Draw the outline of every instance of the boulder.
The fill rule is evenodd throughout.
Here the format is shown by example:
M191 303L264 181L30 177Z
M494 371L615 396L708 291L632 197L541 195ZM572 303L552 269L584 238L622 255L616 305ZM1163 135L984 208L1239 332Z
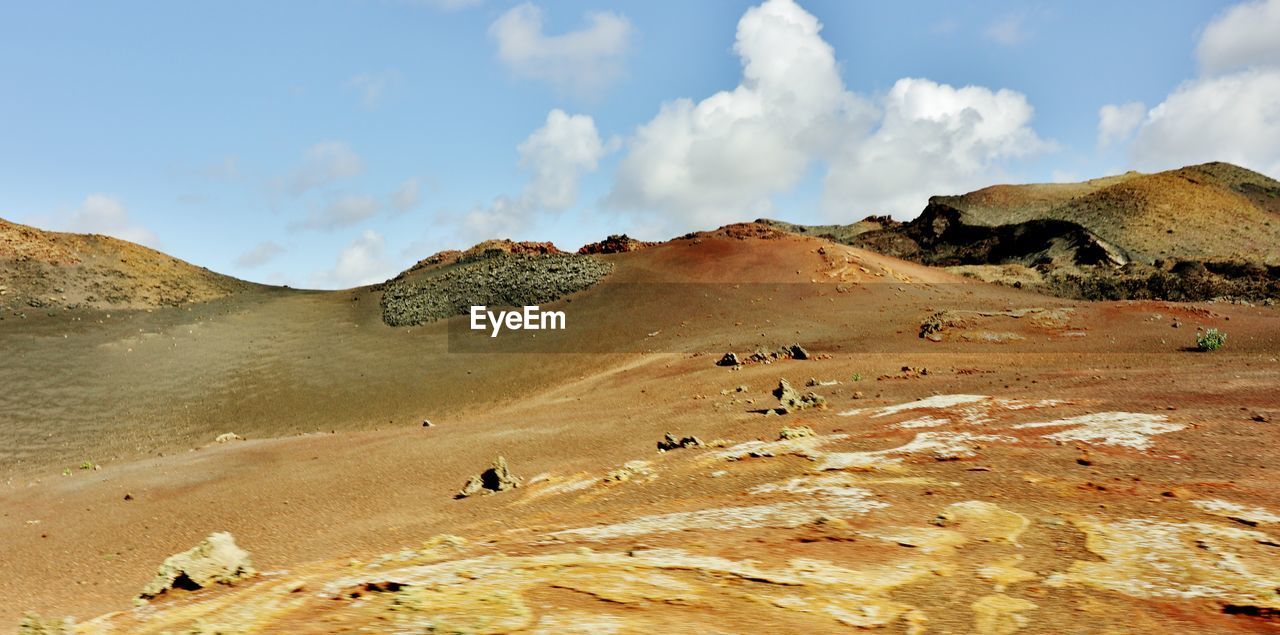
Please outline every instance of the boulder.
M464 498L480 493L494 493L516 488L520 486L522 479L513 475L510 470L504 457L498 456L490 468L481 473L470 478L459 493L454 497L459 499Z
M816 434L812 428L808 426L798 426L794 427L783 427L780 431L779 440L788 440L808 437L812 437Z
M695 436L687 436L679 439L670 433L666 433L663 440L657 443L657 447L659 451L669 451L677 449L693 447L700 447L705 446L703 442Z
M161 565L151 582L147 584L139 595L140 599L151 599L173 589L195 590L218 584L231 584L258 575L251 564L248 552L237 546L232 535L225 532L215 532L190 550L169 557Z
M779 401L779 407L775 410L775 414L784 414L815 407L826 408L826 399L812 392L801 395L786 379L781 379L778 387L774 389L772 393Z

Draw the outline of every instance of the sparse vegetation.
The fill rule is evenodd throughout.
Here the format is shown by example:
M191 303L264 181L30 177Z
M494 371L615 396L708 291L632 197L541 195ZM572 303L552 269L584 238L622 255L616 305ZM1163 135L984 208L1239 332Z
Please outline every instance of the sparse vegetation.
M1196 340L1197 349L1204 352L1214 351L1222 348L1225 344L1227 338L1227 334L1218 330L1217 328L1211 328L1201 333L1197 333Z

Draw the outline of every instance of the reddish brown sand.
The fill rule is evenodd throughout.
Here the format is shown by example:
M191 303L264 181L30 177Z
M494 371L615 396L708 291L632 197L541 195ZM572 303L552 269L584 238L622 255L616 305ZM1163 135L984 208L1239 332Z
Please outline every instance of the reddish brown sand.
M613 337L632 337L619 354L448 354L442 324L395 330L380 323L376 291L242 294L194 307L112 315L89 313L0 322L5 452L0 493L0 625L15 624L24 611L80 619L123 610L84 631L149 632L190 626L189 616L226 598L271 597L283 580L302 579L308 603L254 623L267 632L387 631L415 605L429 615L451 610L474 632L563 631L572 623L682 632L835 631L880 614L887 633L923 628L931 632L1244 632L1269 628L1280 609L1280 547L1248 532L1280 537L1264 514L1231 520L1193 501L1224 501L1280 514L1275 453L1280 437L1280 314L1274 309L1218 304L1074 303L962 280L937 271L812 239L728 231L615 256L611 282L797 282L751 304L707 307L691 296L620 306L607 285L581 293L565 306L573 318ZM519 572L454 597L324 590L343 576L378 576L364 565L382 554L413 550L440 533L461 536L468 545L445 555L427 549L406 558L427 563L506 554L499 569ZM129 607L161 561L215 531L230 531L264 574L262 581L164 596L139 613ZM808 454L725 460L724 447L655 452L664 432L736 443L777 439L781 426L810 426L823 442ZM1131 413L1171 426L1126 447L1105 434L1082 440L1045 438L1080 426L1015 427L1101 413ZM694 557L716 556L773 570L860 571L858 582L770 582L712 572ZM607 555L534 567L520 557L645 553L678 547L686 558L640 592L635 588L651 569L610 568ZM901 447L924 431L977 435L956 450L881 455L867 464L822 471L836 455ZM782 416L762 414L780 377L801 388L810 377L840 384L814 387L830 407ZM499 454L528 482L518 490L460 500L451 495ZM725 368L714 365L722 353L797 342L824 358ZM936 343L917 337L922 321L947 309L1065 309L1070 311L968 316ZM804 487L830 477L867 492L868 510L835 509ZM797 506L785 520L712 515L699 527L696 513L790 502ZM878 409L938 395L982 395L993 400L879 414ZM1228 348L1212 354L1190 352L1197 326L1227 330ZM649 475L607 485L603 476L634 459L649 461ZM1114 545L1142 542L1159 564L1145 567ZM755 487L800 479L799 496ZM933 521L955 509L979 509L977 519ZM235 622L226 606L203 617L202 624ZM999 583L993 569L1029 572ZM928 571L899 582L885 571ZM226 431L249 440L213 444ZM1150 431L1128 416L1117 426ZM491 612L493 623L465 622ZM649 522L644 517L694 511Z

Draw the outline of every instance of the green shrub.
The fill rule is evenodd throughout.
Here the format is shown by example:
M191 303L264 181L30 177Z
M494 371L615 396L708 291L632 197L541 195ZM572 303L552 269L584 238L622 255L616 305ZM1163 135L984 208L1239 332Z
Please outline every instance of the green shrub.
M1227 334L1215 328L1211 328L1201 333L1197 334L1196 341L1198 350L1203 351L1213 351L1222 348L1225 344L1227 338Z

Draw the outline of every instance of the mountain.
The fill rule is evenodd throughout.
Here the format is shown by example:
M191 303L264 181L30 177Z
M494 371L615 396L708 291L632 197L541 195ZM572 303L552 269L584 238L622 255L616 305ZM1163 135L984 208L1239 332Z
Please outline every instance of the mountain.
M197 303L223 297L258 286L202 268L131 242L106 236L46 231L0 219L0 289L5 297L0 298L0 313L21 314L28 312L71 308L138 309Z
M1194 300L1223 296L1254 300L1280 298L1280 181L1227 163L1210 163L1153 174L1129 173L1077 183L992 186L959 196L933 196L918 218L905 223L878 216L847 226L800 226L764 220L780 228L829 239L929 265L955 268L956 272L994 282L1031 285L1047 293L1092 299L1140 298Z

